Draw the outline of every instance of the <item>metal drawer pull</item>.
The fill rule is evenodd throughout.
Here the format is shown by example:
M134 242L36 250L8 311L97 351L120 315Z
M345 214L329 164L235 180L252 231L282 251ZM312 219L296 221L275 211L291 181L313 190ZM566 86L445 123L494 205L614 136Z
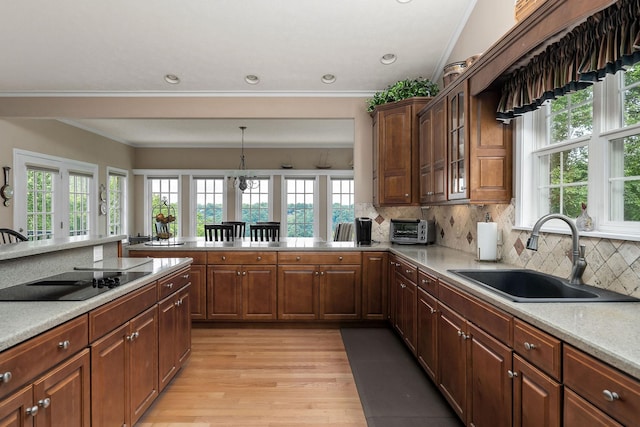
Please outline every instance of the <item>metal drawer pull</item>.
M260 257L259 255L257 258L257 261L261 261L262 259L261 255Z
M459 337L460 337L464 340L466 340L470 338L471 336L462 332L463 331L459 330L457 332Z
M33 406L31 407L26 409L26 415L30 415L33 416L37 415L38 410L38 406Z
M221 258L223 261L226 260L226 256L222 256Z
M68 349L70 345L70 341L69 340L65 340L58 343L58 348L63 349Z
M507 373L509 377L510 378L514 378L518 376L517 372L509 370L508 369Z
M301 257L300 256L296 256L296 261L300 261L301 259Z
M172 289L173 285L172 281L171 283L164 284L165 287L171 289Z
M612 392L608 390L604 389L602 393L606 401L612 402L620 399L620 397L616 392Z
M50 398L46 398L38 401L38 406L39 406L46 409L47 408L50 406L51 400Z
M405 273L410 274L412 273L412 271L408 269L407 270L406 268Z
M343 256L339 256L338 260L339 258L339 261L341 261L343 260Z
M12 373L9 371L6 372L0 375L0 382L5 383L9 383L12 378Z
M432 308L430 308L430 312L431 314L435 314L436 312L436 310Z
M137 332L132 333L132 334L127 336L126 338L128 341L132 341L138 338L139 336L139 332L135 331Z
M190 276L189 274L186 274L182 275L183 280L184 279L187 279L188 280Z
M524 344L525 349L529 351L532 350L536 349L536 346L533 344L526 342Z

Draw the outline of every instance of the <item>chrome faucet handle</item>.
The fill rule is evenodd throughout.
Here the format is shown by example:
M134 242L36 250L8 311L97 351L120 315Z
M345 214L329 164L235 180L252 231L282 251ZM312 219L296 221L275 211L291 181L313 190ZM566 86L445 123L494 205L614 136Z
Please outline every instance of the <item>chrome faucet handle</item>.
M585 245L580 245L579 248L579 254L580 258L584 258L585 257L586 247Z

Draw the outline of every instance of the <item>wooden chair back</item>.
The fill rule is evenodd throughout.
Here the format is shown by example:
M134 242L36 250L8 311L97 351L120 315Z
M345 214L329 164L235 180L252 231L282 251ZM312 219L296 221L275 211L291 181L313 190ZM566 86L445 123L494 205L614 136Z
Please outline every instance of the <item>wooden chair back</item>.
M16 243L29 240L25 236L18 232L14 230L6 228L0 228L0 244Z
M246 223L241 221L222 221L223 226L224 225L231 225L235 228L233 234L235 238L241 238L245 237L245 235Z
M280 223L258 223L256 224L250 224L250 235L252 241L279 241L280 235Z
M234 229L233 225L227 224L205 224L204 227L205 237L205 241L234 241Z

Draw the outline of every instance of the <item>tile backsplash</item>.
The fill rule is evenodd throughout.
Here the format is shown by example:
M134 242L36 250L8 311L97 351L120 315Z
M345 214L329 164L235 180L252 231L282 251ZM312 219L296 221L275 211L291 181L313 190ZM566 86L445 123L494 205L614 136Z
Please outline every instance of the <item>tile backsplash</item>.
M389 241L389 222L391 218L416 218L436 220L436 244L473 254L477 253L477 221L484 221L488 213L497 224L502 237L502 243L497 249L502 261L515 267L526 268L567 278L571 272L572 243L570 235L540 233L538 252L525 249L530 232L513 229L515 209L513 204L485 205L461 205L422 207L385 207L375 208L370 204L356 204L356 215L373 218L372 240L384 242ZM584 237L580 237L580 243L586 246L587 267L583 275L585 282L591 285L612 290L619 293L640 297L640 242Z

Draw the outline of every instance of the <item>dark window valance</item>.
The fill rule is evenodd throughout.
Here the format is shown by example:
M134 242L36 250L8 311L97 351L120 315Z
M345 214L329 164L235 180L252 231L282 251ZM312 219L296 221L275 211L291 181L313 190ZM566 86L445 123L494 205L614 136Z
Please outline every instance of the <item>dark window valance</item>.
M498 119L508 120L529 111L537 109L544 101L584 88L601 79L607 74L615 73L624 67L640 61L640 0L620 0L611 6L593 15L558 41L548 46L546 50L533 58L529 63L510 74L502 87L502 94L497 113Z

